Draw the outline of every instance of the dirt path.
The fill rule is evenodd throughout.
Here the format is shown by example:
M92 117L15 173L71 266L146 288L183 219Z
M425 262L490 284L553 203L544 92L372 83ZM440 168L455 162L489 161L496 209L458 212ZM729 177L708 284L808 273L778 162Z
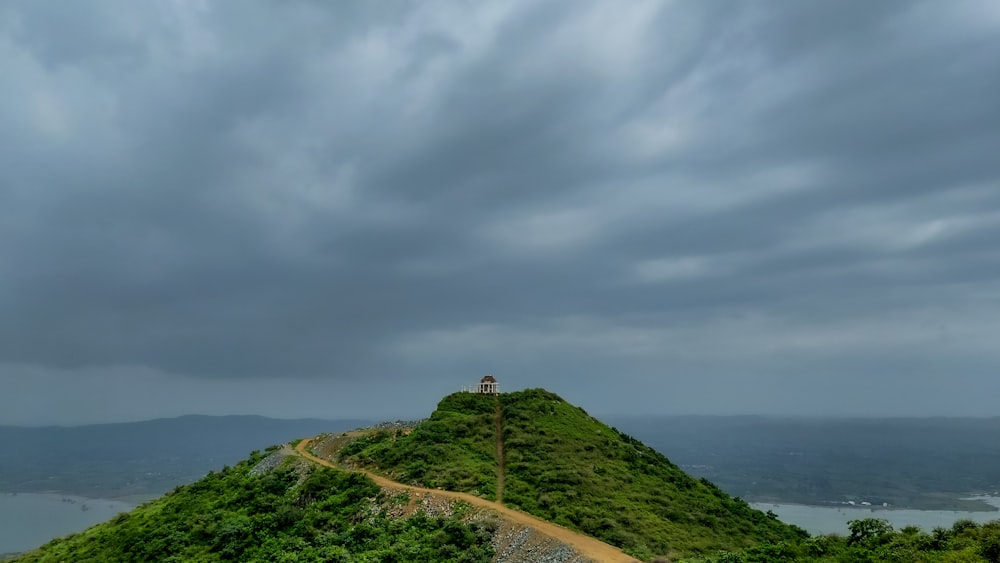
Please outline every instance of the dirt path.
M495 407L494 419L495 423L495 434L497 467L496 486L496 501L499 505L503 503L503 499L505 476L505 465L502 421L502 408L499 399L497 399Z
M470 494L410 486L399 483L382 476L366 471L360 471L381 486L394 489L404 489L415 493L430 494L454 500L460 500L471 505L493 510L510 520L534 529L540 533L551 537L574 548L580 555L602 563L637 563L637 560L612 546L585 535L577 533L552 523ZM312 439L304 439L294 448L300 455L318 464L337 469L344 470L331 462L317 457L310 453L308 449Z

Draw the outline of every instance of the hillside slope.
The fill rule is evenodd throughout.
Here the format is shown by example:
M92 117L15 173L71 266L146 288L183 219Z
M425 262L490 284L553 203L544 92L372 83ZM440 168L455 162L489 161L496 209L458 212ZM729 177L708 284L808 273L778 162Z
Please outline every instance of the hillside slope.
M496 402L493 397L468 393L456 393L443 398L430 417L404 435L388 430L377 430L345 446L340 452L341 460L378 469L396 481L428 487L467 492L492 500L496 499L496 438L494 416Z
M505 504L606 541L643 560L660 554L675 557L738 549L762 543L798 539L805 535L802 530L785 524L724 493L708 481L691 478L661 454L603 424L549 391L534 389L494 397L464 393L446 396L431 417L408 433L376 432L345 447L340 452L340 461L373 468L404 482L471 493L495 499L498 469L495 409L498 402L502 413L502 443Z
M163 497L78 534L59 539L15 559L20 563L49 562L175 562L200 561L290 562L307 561L353 562L429 561L483 563L493 560L492 533L481 523L464 519L459 506L430 516L427 511L415 511L402 518L397 513L411 501L404 496L391 496L364 475L316 466L295 456L273 457L276 467L268 466L263 455L255 452L248 460L177 489Z
M547 561L566 563L588 562L613 563L635 563L635 559L617 548L594 538L489 500L467 493L437 489L430 489L405 485L371 472L363 472L386 491L395 493L402 492L411 498L417 497L447 503L466 503L471 511L485 512L498 522L504 523L509 527L536 536L551 546L556 553L548 553L555 558L539 557L540 553L533 548L526 552L522 546L503 545L503 541L494 534L494 545L500 555L496 561L500 563L518 561L536 562ZM295 448L296 452L317 463L331 467L337 467L334 463L316 456L312 451L322 448L323 439L302 441ZM313 448L313 444L318 442L318 448Z

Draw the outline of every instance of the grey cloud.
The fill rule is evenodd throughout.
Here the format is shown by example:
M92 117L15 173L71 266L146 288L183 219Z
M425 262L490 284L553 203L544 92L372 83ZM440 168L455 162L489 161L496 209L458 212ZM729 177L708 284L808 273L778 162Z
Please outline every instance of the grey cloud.
M588 380L581 398L606 396L618 376L659 390L788 386L805 395L829 382L873 378L890 387L916 376L923 409L941 377L957 372L995 388L984 374L996 358L972 331L992 326L978 315L996 310L999 112L991 94L999 89L997 14L987 3L823 2L803 6L709 2L687 5L580 3L485 3L466 9L430 2L387 7L365 3L207 4L176 2L149 5L108 1L75 14L47 1L7 6L0 11L0 62L12 78L0 90L0 364L36 366L62 375L133 366L199 381L295 377L377 387L406 373L452 387L455 374L505 368L513 383L560 386L575 372ZM690 401L698 410L782 410L780 397L741 390L730 399ZM916 318L938 322L964 341L962 353L926 334L912 341L889 338L912 330ZM732 341L746 340L774 354L756 354ZM828 345L797 346L807 336ZM820 396L814 410L833 410Z

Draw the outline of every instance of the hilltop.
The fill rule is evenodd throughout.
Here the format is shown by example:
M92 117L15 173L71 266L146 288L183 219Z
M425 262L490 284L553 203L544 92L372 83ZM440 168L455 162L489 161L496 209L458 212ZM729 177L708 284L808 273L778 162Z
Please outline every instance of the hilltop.
M344 446L334 457L341 463L373 469L401 482L475 494L521 510L607 542L642 560L657 556L680 557L740 549L767 542L795 541L806 536L804 532L727 495L712 483L689 476L660 453L593 418L582 409L545 390L535 389L493 396L461 392L444 397L428 420L404 432L384 430L371 433Z

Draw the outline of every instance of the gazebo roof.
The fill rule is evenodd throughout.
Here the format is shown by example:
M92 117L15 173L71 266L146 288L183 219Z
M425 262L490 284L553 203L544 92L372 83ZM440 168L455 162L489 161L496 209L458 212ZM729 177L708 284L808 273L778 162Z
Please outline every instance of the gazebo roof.
M491 375L486 375L481 379L481 383L496 383L496 379Z

